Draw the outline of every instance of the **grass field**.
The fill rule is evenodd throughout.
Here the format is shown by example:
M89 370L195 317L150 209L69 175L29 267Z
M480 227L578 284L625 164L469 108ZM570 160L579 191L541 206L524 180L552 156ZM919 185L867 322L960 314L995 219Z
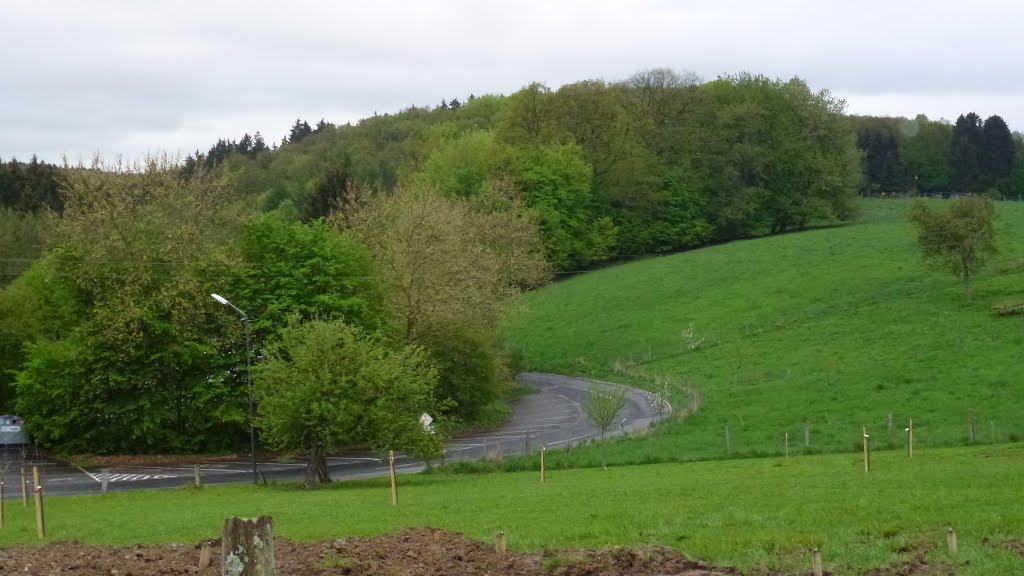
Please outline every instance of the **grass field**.
M593 469L556 472L540 485L536 472L475 475L436 474L401 477L401 506L392 508L387 480L351 482L312 492L281 486L260 487L242 486L118 493L101 496L49 498L46 503L49 538L97 544L192 543L217 536L226 516L275 515L278 535L303 540L390 532L406 526L428 525L457 531L488 542L497 530L505 530L513 550L662 543L695 557L726 565L771 567L787 573L807 572L807 548L821 546L828 569L840 574L855 574L924 552L934 561L946 561L945 530L950 524L958 530L960 575L1024 574L1024 559L997 547L1005 539L1022 536L1024 509L1018 498L1024 483L1024 444L993 446L920 451L912 461L899 451L874 454L872 473L864 474L860 456L849 454L618 467L605 472ZM32 509L8 500L0 546L36 542Z
M616 266L559 282L526 296L524 309L506 324L506 340L527 369L627 381L650 387L656 376L685 384L700 394L701 408L684 422L673 422L655 437L617 442L608 456L613 462L634 463L782 454L787 431L794 451L849 451L860 447L862 425L867 425L876 446L896 449L905 446L907 418L913 418L917 446L947 446L968 443L968 416L973 410L977 442L1006 442L1024 437L1024 317L995 318L991 307L998 303L1024 303L1024 203L998 204L999 251L976 281L974 302L965 305L957 278L923 264L905 214L909 202L894 200L865 201L861 223L734 243ZM810 449L804 447L805 427L810 433ZM685 400L677 390L675 403Z

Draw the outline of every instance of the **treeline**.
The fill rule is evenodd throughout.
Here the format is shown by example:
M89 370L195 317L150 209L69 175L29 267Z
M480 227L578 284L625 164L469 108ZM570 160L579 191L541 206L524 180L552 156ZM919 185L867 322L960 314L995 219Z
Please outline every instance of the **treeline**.
M623 82L583 81L554 90L535 83L509 96L472 97L433 108L411 108L398 114L369 117L353 125L329 127L260 159L238 154L223 163L238 187L260 197L263 210L279 210L307 220L322 216L327 206L344 203L352 185L388 191L405 181L432 187L449 197L472 198L497 182L512 189L539 220L549 261L559 270L582 269L621 257L674 251L710 243L803 228L813 222L850 218L861 174L854 132L843 113L844 103L824 91L812 91L801 79L782 81L751 75L725 77L705 83L667 69L642 72Z
M890 117L852 117L858 136L858 145L864 156L864 176L860 190L863 195L914 194L951 194L984 193L997 198L1019 198L1024 196L1024 141L1020 134L1014 134L1000 116L994 115L983 120L978 114L972 112L958 117L954 124L932 120L921 114L913 119Z

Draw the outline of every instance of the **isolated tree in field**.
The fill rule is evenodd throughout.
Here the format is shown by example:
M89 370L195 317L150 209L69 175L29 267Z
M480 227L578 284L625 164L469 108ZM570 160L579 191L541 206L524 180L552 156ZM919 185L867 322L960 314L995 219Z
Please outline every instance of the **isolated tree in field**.
M982 195L970 195L953 201L946 211L937 211L930 208L925 200L916 200L910 209L910 219L917 228L919 245L925 258L938 263L960 278L963 285L965 301L971 301L971 280L987 256L995 252L994 207L992 200Z
M305 454L307 461L305 481L308 488L330 480L326 459L327 454L350 446L365 445L378 452L394 449L428 460L440 456L441 442L437 435L425 431L419 419L424 412L435 415L441 406L434 396L438 376L425 351L416 345L395 349L383 340L362 334L359 330L340 321L312 321L291 325L282 331L280 342L270 348L266 359L255 371L259 406L258 422L265 442L274 449Z
M592 383L588 390L582 406L585 414L600 431L602 469L607 470L604 442L606 433L614 423L618 415L626 405L626 389L621 386Z

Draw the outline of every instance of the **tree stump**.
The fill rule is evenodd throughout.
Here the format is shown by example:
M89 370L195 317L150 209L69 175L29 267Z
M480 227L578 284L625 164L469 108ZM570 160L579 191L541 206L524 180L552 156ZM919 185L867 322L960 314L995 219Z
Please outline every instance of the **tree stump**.
M225 521L222 544L222 576L275 576L274 551L273 520L272 516L262 516L256 520L231 517Z

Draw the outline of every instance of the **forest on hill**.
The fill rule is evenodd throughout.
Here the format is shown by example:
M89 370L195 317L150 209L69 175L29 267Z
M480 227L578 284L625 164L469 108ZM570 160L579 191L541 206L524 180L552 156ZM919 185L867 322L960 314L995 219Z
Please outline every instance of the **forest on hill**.
M414 374L424 406L402 408L410 413L428 407L451 425L494 418L512 366L498 339L498 321L519 292L544 284L553 274L586 270L615 260L782 232L854 217L857 194L982 191L1011 197L1022 192L1021 142L1002 121L970 114L954 125L926 120L846 117L844 102L803 82L745 74L704 81L665 69L651 69L621 82L583 81L553 89L536 82L509 96L471 96L342 125L298 120L281 142L268 144L260 133L218 143L179 162L153 158L139 165L54 166L37 160L0 162L0 287L0 404L25 416L35 439L48 448L81 452L213 451L239 445L246 437L244 353L241 327L208 294L221 293L250 316L259 390L269 390L270 368L302 356L281 343L310 347L311 334L336 333L336 344L364 354L351 367L369 358L393 359L394 374L347 374L345 382L368 378L383 387L400 373ZM414 441L412 429L395 436L383 410L361 412L357 408L332 414L346 428L325 430L316 442L397 447ZM273 395L259 405L279 412L257 416L270 441L294 406Z

